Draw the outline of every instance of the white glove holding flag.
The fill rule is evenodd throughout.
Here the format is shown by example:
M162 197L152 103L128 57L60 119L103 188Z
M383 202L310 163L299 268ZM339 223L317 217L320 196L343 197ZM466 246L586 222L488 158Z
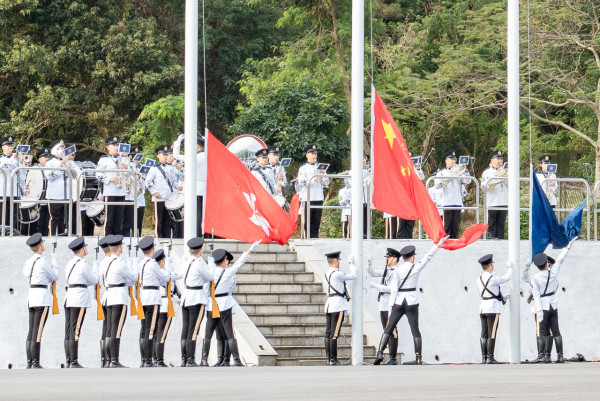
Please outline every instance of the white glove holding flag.
M354 259L353 255L349 255L348 258L348 262L349 264L353 264L354 263Z
M369 256L367 260L369 265L372 265L373 257L371 256Z
M451 235L448 235L446 236L439 241L438 246L439 247L441 247L446 241L450 236Z
M250 247L248 251L248 253L249 253L253 252L256 248L262 241L263 240L259 240L255 242L250 246Z

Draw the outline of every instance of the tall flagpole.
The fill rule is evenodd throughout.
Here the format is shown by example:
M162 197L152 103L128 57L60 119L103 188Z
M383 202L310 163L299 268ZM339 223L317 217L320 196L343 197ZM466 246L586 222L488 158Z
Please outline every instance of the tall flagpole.
M186 0L185 21L185 79L184 112L185 156L185 204L184 236L186 241L202 233L196 233L197 205L196 189L197 167L196 161L197 137L197 122L198 54L198 0Z
M520 363L520 264L519 258L520 254L520 198L519 194L520 158L519 145L520 135L519 100L520 96L519 85L519 0L508 0L507 29L507 67L508 113L508 221L509 260L513 269L510 291L509 309L510 313L510 363Z
M352 255L358 270L358 277L353 281L352 316L352 365L363 365L363 266L362 261L363 253L363 162L364 136L363 132L364 106L364 0L352 0L352 69L351 76L351 169L352 173L351 182L352 223L351 227Z

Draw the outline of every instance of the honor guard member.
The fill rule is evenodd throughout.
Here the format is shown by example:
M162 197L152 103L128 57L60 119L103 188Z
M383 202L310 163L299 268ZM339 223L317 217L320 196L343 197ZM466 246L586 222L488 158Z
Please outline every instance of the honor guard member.
M533 262L541 272L530 278L530 282L532 289L537 317L538 327L544 352L543 363L551 363L551 332L554 339L556 347L557 357L556 363L564 363L563 350L563 343L558 322L558 315L557 292L559 287L558 276L561 267L573 243L577 238L576 236L561 253L557 259L555 265L550 265L546 253L539 253L534 256Z
M101 248L105 255L99 265L99 279L102 279L102 283L104 288L104 291L99 301L103 311L104 319L102 322L102 331L100 344L101 348L101 367L106 368L110 367L110 357L107 338L108 330L108 318L107 320L108 313L106 303L106 297L108 288L105 280L104 279L108 265L112 260L110 247L108 243L109 236L99 239L98 246Z
M210 293L211 297L208 304L207 319L205 330L205 338L203 346L202 366L208 366L208 357L210 349L210 340L218 324L227 342L227 346L234 362L234 366L245 366L240 359L237 341L233 326L233 308L237 303L233 297L232 294L237 282L236 278L236 274L239 269L248 259L256 247L260 244L261 240L252 244L247 251L243 253L233 265L229 265L233 259L233 255L226 250L220 249L213 251L209 260L209 267L214 270L213 280L211 283Z
M456 165L456 151L449 151L444 155L446 168L439 171L436 176L441 178L435 180L435 187L443 189L442 207L448 207L459 208L463 206L462 186L469 184L472 180L459 178L453 179L443 179L443 177L456 176L463 176L467 173L459 170ZM454 239L459 238L459 228L461 217L461 209L452 209L450 210L444 210L443 216L445 233Z
M188 240L187 245L189 249L190 258L183 262L186 265L182 272L184 289L181 300L182 310L182 321L181 348L182 360L181 367L196 367L200 365L195 363L196 341L206 306L210 303L206 293L207 287L214 277L214 267L207 265L202 256L204 240L202 237L196 237Z
M339 270L340 260L340 252L332 252L325 254L329 267L324 276L323 285L327 298L325 305L326 325L324 341L327 365L341 365L337 357L338 353L337 342L345 316L348 316L348 306L347 302L350 298L346 286L346 281L350 281L358 278L357 271L353 258L350 254L348 261L350 269L350 273L344 273Z
M506 179L502 180L494 179L497 177L506 177L506 172L503 166L504 161L502 151L492 151L490 155L489 167L483 172L481 180L481 185L484 191L487 208L506 208L508 203L508 182ZM507 210L488 210L488 239L504 239L505 225L506 224Z
M196 175L197 216L197 223L196 234L199 236L203 236L203 226L202 228L204 210L203 205L204 198L206 194L206 163L205 142L205 138L199 135L197 136L196 159L197 166ZM173 157L177 160L184 160L185 156L181 154L181 143L186 135L181 134L173 144Z
M166 164L168 156L171 151L169 145L163 145L156 148L158 163L151 167L147 175L145 182L146 186L152 195L152 200L154 204L155 214L155 230L157 238L170 238L172 230L175 233L176 227L175 223L170 216L165 206L166 199L178 191L183 189L178 183L177 175L174 168L170 165Z
M398 233L397 238L402 239L413 239L413 232L415 224L415 220L406 220L398 217ZM420 180L424 180L425 176L420 165L413 165L416 173ZM409 154L412 159L413 153L409 151Z
M160 286L161 300L160 314L158 320L156 334L154 342L154 353L155 365L159 367L169 367L164 361L164 355L165 343L173 317L168 316L169 302L180 304L180 296L179 291L176 286L175 281L184 277L173 272L173 268L171 259L167 257L162 249L155 252L154 258L161 269L166 268L169 275L171 286L164 285ZM167 291L170 290L170 301Z
M98 266L90 267L84 258L87 254L87 246L82 236L72 241L68 246L74 254L73 258L68 262L65 268L65 275L67 279L68 288L65 299L65 340L66 368L83 368L78 362L78 347L81 329L86 313L86 309L92 306L92 303L88 287L97 284L99 280Z
M169 279L169 274L165 267L161 268L154 258L154 237L148 236L140 240L139 246L145 256L140 262L138 268L141 287L141 299L143 308L144 316L143 322L144 326L140 334L140 341L142 342L143 356L143 367L153 367L152 357L153 353L153 345L156 337L157 323L160 312L160 307L162 303L162 299L160 293L160 287L166 285Z
M310 195L311 206L323 206L324 194L323 189L328 187L330 182L328 177L321 177L311 180L311 177L321 175L325 172L317 170L317 145L308 145L305 149L307 162L300 167L296 184L296 190L302 203L301 209L302 217L302 238L307 238L307 230L309 230L310 238L318 238L319 231L322 213L322 209L313 207L310 211L310 228L307 227L307 200L308 202L307 185L310 179Z
M14 199L19 199L18 186L18 180L14 180L13 185L10 185L11 176L14 170L20 166L17 158L13 157L14 143L14 137L9 135L2 138L0 140L2 151L0 155L0 169L4 171L5 175L0 174L0 197L3 203L6 198L5 211L5 227L10 226L10 196L12 193ZM14 229L19 224L16 217L18 212L18 204L15 204L13 209L14 223ZM0 216L0 226L2 222L2 216ZM5 188L6 184L6 193L4 192Z
M38 231L44 236L49 236L49 226L50 218L49 205L46 203L39 203L39 210ZM37 151L36 155L39 164L36 164L36 166L41 167L45 167L51 156L49 148L42 148ZM43 180L47 181L47 171L43 171ZM40 200L46 199L46 192L45 190L43 196Z
M401 256L400 252L392 248L388 248L385 257L385 267L382 269L374 269L372 266L372 258L369 258L367 271L371 277L381 277L381 283L379 284L373 282L369 282L370 286L380 291L377 298L379 306L380 318L384 330L389 320L389 310L390 286L399 260ZM383 365L398 365L397 359L398 337L397 328L394 329L389 341L389 360Z
M421 261L417 264L415 260L416 251L414 246L407 246L401 249L400 253L404 263L395 267L390 286L390 295L388 307L391 313L378 348L377 356L373 364L378 365L383 361L384 357L383 353L390 340L397 325L401 318L406 314L414 341L414 346L416 357L414 364L422 364L422 340L418 321L420 296L417 288L419 277L421 272L439 250L448 237L443 237L436 246L435 244Z
M499 318L502 311L502 306L506 301L501 292L500 285L511 280L512 270L510 262L507 262L507 271L503 276L499 276L493 273L494 268L493 255L488 253L478 260L484 272L477 281L478 290L482 300L480 304L479 312L482 329L480 339L480 343L482 355L482 364L497 364L501 363L494 359L494 354L497 330L499 322Z
M110 368L119 368L124 367L119 361L119 357L121 333L124 325L127 313L127 305L129 301L129 288L137 279L137 270L135 266L129 266L126 262L121 259L123 235L113 235L106 238L111 250L110 262L108 263L106 272L104 276L104 280L108 288L106 297L107 313L106 319L108 319L107 336L110 358Z
M135 174L135 177L129 177L131 181L136 180L136 189L134 190L133 184L126 189L125 201L133 203L130 205L125 205L122 226L122 232L126 234L132 233L133 236L140 236L145 208L145 198L144 194L145 190L145 184L143 179L140 174ZM135 155L141 153L142 149L138 146L131 146L127 162L131 171L139 172L139 162L134 162L133 159ZM137 232L134 228L134 212L137 213ZM134 210L133 202L137 197L137 210Z
M106 172L107 173L97 172L96 176L103 184L102 194L105 202L124 202L126 193L125 172L128 168L127 161L118 153L120 140L119 136L113 136L106 139L105 141L108 154L101 157L96 168L100 170L104 169L111 170L120 169L124 173ZM105 235L118 235L122 234L123 205L115 205L110 203L106 205L105 222Z
M277 192L276 184L274 180L273 171L268 165L268 149L259 149L255 154L257 158L258 166L251 171L254 176L265 189L271 196L275 196Z
M550 155L543 155L539 157L540 165L540 170L536 172L536 176L549 201L550 205L554 208L556 207L557 203L556 193L557 189L557 182L553 180L556 179L556 174L547 172L547 165L552 163L552 159Z
M57 262L54 254L52 254L52 262L51 264L42 256L45 249L41 234L37 233L28 238L26 243L35 254L25 262L23 269L24 276L28 278L29 284L28 304L29 318L29 329L26 343L27 369L32 368L43 368L40 364L40 351L42 334L50 309L53 304L53 298L52 293L49 287L53 281L58 280L59 275Z

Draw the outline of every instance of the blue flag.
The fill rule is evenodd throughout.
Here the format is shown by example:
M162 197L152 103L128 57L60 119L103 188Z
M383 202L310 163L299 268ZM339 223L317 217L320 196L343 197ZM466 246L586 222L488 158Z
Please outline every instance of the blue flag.
M532 166L531 171L532 177L532 197L531 201L532 207L532 256L544 251L551 242L554 249L560 249L566 247L571 240L580 235L581 229L583 208L587 200L584 199L578 207L576 208L559 224L555 214L538 180Z

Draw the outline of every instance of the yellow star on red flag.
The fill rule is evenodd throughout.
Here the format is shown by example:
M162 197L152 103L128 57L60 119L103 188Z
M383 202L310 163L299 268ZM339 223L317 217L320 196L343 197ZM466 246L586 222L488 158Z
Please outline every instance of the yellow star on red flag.
M397 140L397 138L390 123L386 123L382 118L382 123L385 133L386 134L384 138L388 140L390 145L390 148L393 148L393 143L396 138Z

